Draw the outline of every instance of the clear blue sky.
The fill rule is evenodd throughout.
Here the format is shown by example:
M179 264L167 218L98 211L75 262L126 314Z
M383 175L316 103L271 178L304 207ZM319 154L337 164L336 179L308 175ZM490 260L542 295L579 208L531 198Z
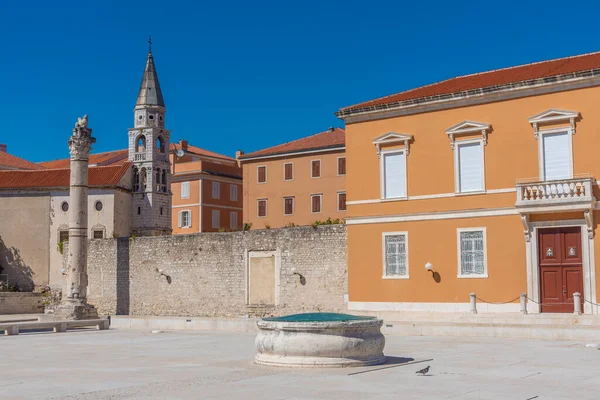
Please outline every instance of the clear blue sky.
M67 141L77 117L87 113L97 141L94 152L127 148L127 129L133 125L132 112L144 67L148 33L153 37L153 52L167 108L167 127L172 130L172 141L183 138L195 145L232 156L238 148L248 152L319 132L331 126L344 126L333 114L341 107L458 75L600 50L598 27L599 2L518 1L514 2L460 1L357 1L351 0L259 1L108 1L39 1L3 0L0 9L0 141L8 144L10 153L35 161L68 157Z

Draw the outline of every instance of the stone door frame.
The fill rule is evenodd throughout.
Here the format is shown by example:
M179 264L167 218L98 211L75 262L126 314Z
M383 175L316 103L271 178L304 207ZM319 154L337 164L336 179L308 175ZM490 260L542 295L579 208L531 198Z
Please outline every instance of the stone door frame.
M275 297L274 305L279 307L280 299L280 287L281 265L281 253L280 249L267 251L263 250L250 250L246 249L244 253L245 263L245 299L246 305L250 305L250 262L251 258L266 258L275 257Z

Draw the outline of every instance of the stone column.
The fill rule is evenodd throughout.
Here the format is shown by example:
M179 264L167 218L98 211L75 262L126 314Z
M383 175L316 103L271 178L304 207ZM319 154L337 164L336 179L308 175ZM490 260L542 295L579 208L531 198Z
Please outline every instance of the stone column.
M97 312L93 306L87 304L86 300L88 280L87 273L87 255L88 237L87 233L88 221L88 162L91 145L97 140L91 136L92 130L87 127L87 115L79 119L68 142L70 151L70 184L69 207L69 234L67 272L67 282L66 291L62 305L58 307L57 312L58 316L69 319L83 319L98 318Z

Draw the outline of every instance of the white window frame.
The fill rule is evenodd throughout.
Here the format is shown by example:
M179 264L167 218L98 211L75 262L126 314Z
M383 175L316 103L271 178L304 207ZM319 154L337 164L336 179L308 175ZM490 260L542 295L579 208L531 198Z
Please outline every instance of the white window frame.
M407 231L398 231L396 232L383 232L382 235L382 279L409 279L409 240ZM398 236L400 235L405 236L406 258L406 275L387 275L386 264L387 257L386 256L386 236Z
M232 229L233 230L238 228L238 215L237 211L230 211L230 229ZM234 221L235 223L235 224L233 223Z
M257 165L257 170L256 168L257 175L257 179L256 177L257 184L266 184L268 181L268 170L267 165ZM265 180L264 182L260 182L259 179L260 174L259 173L259 169L261 168L264 167L265 169Z
M188 209L184 210L182 210L178 212L178 222L179 228L191 228L192 226L192 211ZM183 225L183 213L189 213L188 224L189 225Z
M456 141L454 147L454 166L455 188L455 194L459 195L463 195L478 194L485 193L486 189L485 180L485 153L484 149L485 145L484 139L473 139L471 140L464 140ZM459 150L460 146L471 144L479 143L481 154L481 169L482 173L481 180L481 189L473 191L461 191L460 184L460 175L459 154Z
M293 216L295 212L295 197L293 196L287 196L283 197L283 215L286 216ZM292 213L290 214L286 214L285 205L285 200L288 199L292 199ZM311 207L312 209L312 205L311 203Z
M211 185L212 190L211 191L212 199L220 199L220 190L221 192L220 182L216 181L212 181L212 187ZM216 197L215 195L216 193Z
M292 162L287 162L283 164L283 180L287 182L293 181L295 176L295 172L294 163ZM285 170L286 165L288 165L288 164L292 166L292 178L290 179L286 179Z
M220 222L220 210L212 210L211 213L211 223L212 229L218 229L221 227ZM216 225L215 222L215 216L217 216L216 221Z
M487 240L486 227L476 227L472 228L457 228L457 263L458 261L457 270L457 277L463 279L483 279L488 278L487 248ZM483 232L483 240L484 262L484 273L480 275L463 275L461 267L462 263L461 250L461 233L466 232L479 232Z
M180 196L181 194L181 199L189 199L190 197L191 189L191 185L189 181L187 182L181 182L181 191ZM187 187L187 196L184 196L184 187Z
M311 179L320 179L322 176L322 167L323 169L322 160L320 159L314 159L310 160L310 173ZM319 176L313 176L313 170L312 166L314 161L318 161L319 163Z
M539 176L541 181L545 181L546 179L544 171L545 156L544 155L544 135L549 134L564 133L568 135L568 151L570 160L569 165L569 179L573 179L573 161L574 163L573 150L572 139L574 131L571 127L561 127L563 128L541 129L538 132L539 137L538 140L538 149L539 171Z
M238 199L238 186L235 184L230 184L230 201L237 201Z
M257 199L257 218L267 218L268 214L268 199L266 198L260 198L262 199ZM260 216L259 213L260 208L259 205L260 201L265 201L265 214L264 216Z
M404 200L408 199L407 185L408 183L407 157L408 153L406 149L395 149L391 150L384 150L380 151L380 200ZM404 190L405 196L399 197L385 197L386 190L385 181L385 156L390 154L394 154L397 153L402 153L406 156L404 157L405 163L405 181Z
M319 214L323 213L323 194L321 193L319 194L311 194L310 197L310 202L311 214ZM320 208L319 206L320 211L318 212L313 212L312 203L313 205L313 197L319 197L320 204Z
M336 162L337 176L346 176L346 173L342 174L339 173L339 160L343 158L344 159L346 160L346 171L347 169L347 161L346 156L340 156L336 158Z
M347 210L347 196L346 199L346 208L345 210L341 210L339 207L340 202L339 200L340 194L346 194L346 191L339 191L341 192L337 192L337 203L336 207L338 212L346 212Z

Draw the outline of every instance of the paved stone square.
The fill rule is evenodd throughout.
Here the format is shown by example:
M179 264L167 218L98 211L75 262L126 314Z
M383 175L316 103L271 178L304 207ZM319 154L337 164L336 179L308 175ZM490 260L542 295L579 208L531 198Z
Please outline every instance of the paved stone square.
M531 341L506 339L417 337L387 336L385 352L392 363L383 366L346 369L283 369L257 366L252 363L255 335L242 333L204 332L167 332L158 334L129 330L110 330L25 334L0 338L0 398L5 399L150 399L402 399L600 399L600 351L584 348L585 342ZM417 376L414 372L431 364L429 376ZM431 361L401 366L408 359Z

